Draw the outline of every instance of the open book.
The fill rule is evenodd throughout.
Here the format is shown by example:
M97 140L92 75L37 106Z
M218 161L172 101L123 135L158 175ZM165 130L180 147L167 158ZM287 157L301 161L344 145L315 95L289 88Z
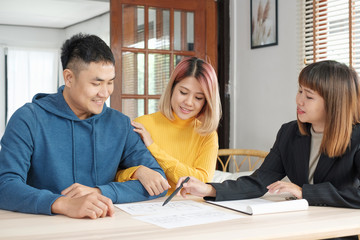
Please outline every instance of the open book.
M307 200L303 199L294 200L274 201L267 200L259 198L253 199L240 200L222 201L206 201L209 203L220 206L237 211L252 215L263 214L274 213L294 211L307 210L308 208L308 204Z

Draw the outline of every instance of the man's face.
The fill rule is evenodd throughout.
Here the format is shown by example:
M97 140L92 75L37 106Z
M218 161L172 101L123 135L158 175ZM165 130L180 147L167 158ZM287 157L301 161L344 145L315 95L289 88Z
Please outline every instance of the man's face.
M72 110L78 117L80 119L87 119L93 115L101 113L105 102L112 93L114 88L115 69L113 63L102 62L96 63L92 62L82 69L78 74L74 74L71 70L67 69L64 70L64 78L66 87L64 91L64 98Z

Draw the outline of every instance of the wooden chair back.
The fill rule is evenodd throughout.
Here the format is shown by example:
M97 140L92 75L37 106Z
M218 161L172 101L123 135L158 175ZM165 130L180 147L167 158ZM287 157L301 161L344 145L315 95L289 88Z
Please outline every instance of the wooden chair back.
M218 161L221 165L222 171L226 172L230 162L233 162L235 167L235 172L239 172L241 167L246 163L248 163L248 171L253 171L255 170L261 165L268 153L269 152L259 150L247 149L219 149L218 152ZM224 161L220 158L224 156L227 156L226 160Z

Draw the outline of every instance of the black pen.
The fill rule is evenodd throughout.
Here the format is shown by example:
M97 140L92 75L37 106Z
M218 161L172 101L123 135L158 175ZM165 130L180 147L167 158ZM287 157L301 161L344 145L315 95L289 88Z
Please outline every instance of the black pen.
M183 186L183 184L189 181L190 179L190 177L187 177L181 184L177 189L176 187L176 189L164 202L162 206L166 205L180 190Z

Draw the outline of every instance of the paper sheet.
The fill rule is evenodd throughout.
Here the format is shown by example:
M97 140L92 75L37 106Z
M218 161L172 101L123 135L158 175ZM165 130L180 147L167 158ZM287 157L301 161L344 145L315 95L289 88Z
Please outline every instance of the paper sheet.
M215 222L224 221L244 217L239 214L218 210L210 205L206 205L190 200L184 201L173 201L162 207L162 202L148 202L124 204L115 204L115 206L130 214L135 216L136 219L156 225L168 229L195 225Z
M132 215L155 215L159 214L180 213L191 213L195 211L211 210L213 207L206 205L190 200L184 201L171 201L163 207L161 202L143 202L123 204L115 204L115 206Z
M169 229L173 228L189 226L216 222L230 220L244 217L237 214L230 213L214 209L209 210L211 211L204 211L189 213L190 212L185 213L165 214L160 215L142 216L135 217L136 219L156 225L165 228Z

